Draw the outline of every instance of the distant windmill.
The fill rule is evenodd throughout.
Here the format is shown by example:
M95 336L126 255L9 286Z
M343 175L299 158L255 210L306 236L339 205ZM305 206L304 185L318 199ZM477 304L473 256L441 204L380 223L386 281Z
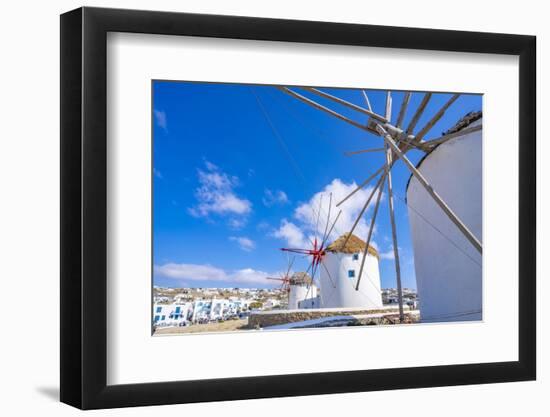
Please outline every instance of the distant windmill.
M286 293L288 299L290 291L290 283L292 276L291 270L293 266L295 258L293 257L287 259L287 265L286 272L282 273L277 277L267 277L266 279L270 280L281 281L280 290Z
M306 271L306 274L310 274L312 281L310 288L314 284L319 266L323 267L334 287L336 286L329 271L323 262L323 259L326 253L327 242L341 214L340 210L331 225L332 192L329 196L328 212L322 235L319 232L319 225L321 217L322 205L322 194L319 200L319 207L316 213L316 218L315 235L309 239L311 246L306 248L281 248L282 251L298 254L310 258L309 266ZM308 294L311 292L308 288Z
M372 190L347 237L350 237L372 200L376 196L375 208L371 219L355 290L359 290L359 285L372 236L377 216L383 189L387 186L389 214L392 231L392 241L398 294L400 321L404 320L401 277L392 185L392 169L399 158L418 182L478 253L482 255L482 245L480 241L443 199L405 154L413 148L428 153L436 147L458 136L481 130L481 125L466 128L458 132L449 134L429 140L424 140L425 136L442 117L450 106L459 98L460 94L454 94L429 120L422 128L415 129L433 94L425 93L406 129L402 126L412 94L411 92L405 92L395 125L391 123L392 115L392 96L390 91L387 92L384 115L377 114L372 109L366 91L362 91L367 107L365 108L315 88L302 87L302 89L368 116L368 122L364 124L349 118L287 87L277 87L283 92L317 109L371 134L381 137L384 141L384 147L347 152L347 156L372 152L383 152L385 157L382 165L353 191L336 205L340 206L377 177L376 186ZM311 267L313 273L322 262L327 235L325 235L319 244L316 237L310 249L282 249L288 251L312 256ZM347 238L342 245L344 248L347 243Z

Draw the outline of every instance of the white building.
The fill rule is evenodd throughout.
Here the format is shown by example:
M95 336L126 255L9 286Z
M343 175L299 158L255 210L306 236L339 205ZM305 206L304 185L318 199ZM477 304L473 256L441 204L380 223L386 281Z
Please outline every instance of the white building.
M187 303L183 304L154 304L153 309L153 323L155 327L170 326L179 326L187 324L190 320L193 303Z
M362 258L366 243L353 234L349 238L345 247L342 247L348 234L344 234L327 247L323 262L326 268L320 268L320 296L322 308L359 308L374 309L382 307L382 301L379 268L379 255L375 248L369 245L360 283L358 290L356 288Z
M412 177L407 188L407 199L413 247L421 321L451 321L480 320L482 316L482 256L464 236L418 182L416 178ZM482 242L482 130L460 135L437 146L420 161L417 168L442 198L478 239ZM481 113L467 115L453 130L482 125Z
M233 298L229 299L217 299L202 299L194 301L190 310L189 316L192 323L204 323L217 320L225 320L229 318L238 316L239 314L248 310L249 308L250 301L246 299Z
M193 304L193 309L191 321L194 323L208 322L210 319L211 310L212 302L211 300L196 300Z
M302 308L313 308L313 302L310 307L306 300L314 300L317 296L317 288L313 283L311 278L306 272L296 272L289 280L289 288L288 309L290 310Z

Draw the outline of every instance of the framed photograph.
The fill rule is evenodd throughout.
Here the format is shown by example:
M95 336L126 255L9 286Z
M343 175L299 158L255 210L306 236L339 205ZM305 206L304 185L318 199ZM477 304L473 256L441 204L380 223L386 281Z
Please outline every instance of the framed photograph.
M530 36L240 17L93 8L81 8L61 15L61 401L85 409L534 380L536 375L535 37Z

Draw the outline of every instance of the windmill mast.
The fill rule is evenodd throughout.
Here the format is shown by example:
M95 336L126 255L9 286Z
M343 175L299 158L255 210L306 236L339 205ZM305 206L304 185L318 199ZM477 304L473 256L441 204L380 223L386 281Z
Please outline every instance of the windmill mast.
M392 234L392 241L394 257L394 261L396 276L396 281L398 298L399 312L399 319L401 323L404 321L403 300L401 277L401 272L396 227L395 220L394 205L392 187L392 175L391 171L392 161L392 152L388 145L385 145L386 151L386 165L387 179L388 201L389 212ZM388 90L386 102L386 119L391 121L391 94ZM400 114L398 118L402 118L405 114ZM401 113L404 113L403 108Z

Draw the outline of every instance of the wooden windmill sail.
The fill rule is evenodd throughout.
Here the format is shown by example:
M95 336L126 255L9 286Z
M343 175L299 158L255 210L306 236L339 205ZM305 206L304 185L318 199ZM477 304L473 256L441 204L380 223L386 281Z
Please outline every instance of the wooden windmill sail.
M363 93L367 108L355 104L315 88L301 87L306 91L353 110L368 117L367 123L358 122L296 91L297 88L277 87L282 91L316 109L326 113L357 128L382 138L385 146L348 152L348 156L372 152L382 152L384 157L383 164L354 190L336 205L340 206L375 179L377 183L370 193L342 246L344 247L371 203L375 204L369 227L355 290L359 290L359 286L380 205L383 188L387 188L389 215L392 232L392 240L399 304L400 320L404 319L399 249L397 239L392 178L392 169L397 161L401 160L417 181L445 214L478 252L482 254L482 243L443 199L405 154L412 149L429 152L436 146L456 136L452 133L426 141L426 136L454 102L459 98L460 94L455 94L422 126L417 128L418 123L432 97L432 93L425 93L407 126L403 126L412 94L411 92L405 92L395 124L392 124L392 96L390 91L387 92L384 113L380 115L372 110L367 94L363 89ZM323 241L318 248L316 239L312 249L295 251L311 255L313 259L312 266L317 266L326 248ZM468 133L482 129L480 125L468 128Z

